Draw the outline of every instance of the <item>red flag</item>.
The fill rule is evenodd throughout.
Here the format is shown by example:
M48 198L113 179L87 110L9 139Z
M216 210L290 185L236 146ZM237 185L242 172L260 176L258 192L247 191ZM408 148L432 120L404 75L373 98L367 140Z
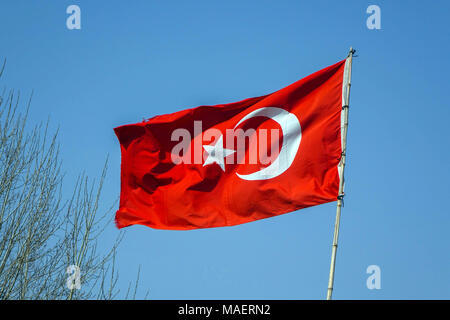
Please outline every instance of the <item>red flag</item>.
M152 228L182 230L236 225L282 214L303 208L337 200L340 179L338 169L342 153L341 138L341 122L343 79L345 59L273 93L233 103L211 106L202 106L166 115L157 116L141 123L121 126L114 129L120 143L122 158L120 207L116 214L116 224L120 228L136 224L146 225Z

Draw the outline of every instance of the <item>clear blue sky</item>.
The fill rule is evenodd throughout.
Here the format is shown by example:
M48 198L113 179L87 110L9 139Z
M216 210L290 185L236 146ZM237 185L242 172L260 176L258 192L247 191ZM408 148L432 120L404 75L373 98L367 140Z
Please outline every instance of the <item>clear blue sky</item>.
M50 118L54 127L59 126L67 184L83 169L91 176L98 176L106 156L110 154L110 167L103 198L106 205L118 198L120 184L120 149L112 128L158 115L196 106L231 102L272 92L345 57L350 46L356 47L358 56L354 59L349 124L345 206L343 211L336 270L334 299L450 299L450 246L448 241L450 225L450 188L449 21L450 3L446 1L207 1L45 1L3 0L0 5L0 57L9 61L0 85L20 89L25 98L34 90L31 117L36 122ZM123 292L141 264L141 292L148 289L150 299L323 299L326 295L335 212L335 202L268 219L233 227L188 231L164 231L138 226L128 228L117 258ZM66 29L66 7L72 4L80 5L82 30ZM373 263L381 267L381 290L368 290L366 268ZM381 7L381 30L368 30L366 9L371 3ZM103 242L106 247L119 232L111 222Z

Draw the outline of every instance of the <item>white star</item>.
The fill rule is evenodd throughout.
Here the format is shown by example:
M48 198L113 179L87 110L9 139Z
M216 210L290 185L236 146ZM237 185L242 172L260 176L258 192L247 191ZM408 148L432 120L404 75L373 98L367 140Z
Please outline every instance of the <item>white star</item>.
M203 165L204 166L214 163L216 163L220 166L223 171L225 171L225 163L224 158L236 152L235 150L225 149L223 147L223 135L221 135L217 141L214 146L210 145L203 145L204 148L208 155Z

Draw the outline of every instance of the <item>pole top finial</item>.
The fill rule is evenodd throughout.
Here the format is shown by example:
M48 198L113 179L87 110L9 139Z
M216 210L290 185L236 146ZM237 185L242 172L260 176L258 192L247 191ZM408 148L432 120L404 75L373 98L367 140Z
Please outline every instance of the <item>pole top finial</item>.
M354 49L353 48L351 45L348 55L349 58L351 56L357 51Z

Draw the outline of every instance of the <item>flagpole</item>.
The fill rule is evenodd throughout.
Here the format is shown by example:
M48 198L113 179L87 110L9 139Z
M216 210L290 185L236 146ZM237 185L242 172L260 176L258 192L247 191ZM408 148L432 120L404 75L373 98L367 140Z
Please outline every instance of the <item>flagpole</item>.
M331 300L333 291L335 267L339 233L340 219L344 193L344 174L346 155L348 120L349 98L350 94L351 80L352 58L355 51L351 46L345 64L343 80L342 101L341 129L342 147L342 153L341 160L338 167L340 177L339 192L337 203L336 217L334 231L330 269L327 296L327 300Z

